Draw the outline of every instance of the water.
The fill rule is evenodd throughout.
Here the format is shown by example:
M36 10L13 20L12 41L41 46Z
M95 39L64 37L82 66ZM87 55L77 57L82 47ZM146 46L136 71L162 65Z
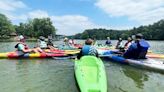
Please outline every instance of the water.
M75 81L74 74L74 64L73 60L65 60L43 59L23 59L19 60L15 59L1 59L0 62L0 92L79 92ZM141 69L129 66L111 62L107 61L104 61L105 66L107 75L108 83L108 92L163 92L164 88L164 74L163 74L156 72ZM159 53L164 53L163 48L164 50L164 42L162 41L150 41L151 46L151 50L154 52ZM0 45L0 52L4 52L11 51L15 50L13 45L17 43L15 42L1 42ZM31 46L29 47L33 47L35 46L35 42L29 42L27 43ZM57 44L62 43L59 41L53 43ZM97 41L100 43L104 43L104 41ZM117 41L113 41L114 45ZM77 41L81 43L84 41Z

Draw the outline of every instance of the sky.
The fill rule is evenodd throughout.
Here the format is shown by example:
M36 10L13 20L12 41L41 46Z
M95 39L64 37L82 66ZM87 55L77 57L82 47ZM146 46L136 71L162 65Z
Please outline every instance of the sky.
M57 34L66 35L74 35L74 34L83 32L86 29L98 28L115 29L129 29L143 25L148 25L158 21L162 19L164 19L164 1L162 0L0 0L0 13L4 14L10 19L13 24L17 24L17 25L21 22L27 22L28 19L39 18L43 18L50 17L53 24L57 30Z

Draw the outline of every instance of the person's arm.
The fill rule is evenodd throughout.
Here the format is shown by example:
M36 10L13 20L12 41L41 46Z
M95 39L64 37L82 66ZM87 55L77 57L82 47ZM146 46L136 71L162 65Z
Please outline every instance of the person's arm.
M96 49L96 57L99 57L98 51Z
M25 53L33 51L30 49L25 49L24 45L23 44L19 44L18 47L18 49L24 52Z

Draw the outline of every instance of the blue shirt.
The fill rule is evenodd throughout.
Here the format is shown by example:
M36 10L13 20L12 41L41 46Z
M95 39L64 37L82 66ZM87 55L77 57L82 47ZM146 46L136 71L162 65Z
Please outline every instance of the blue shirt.
M86 45L82 47L82 55L92 55L96 56L98 54L96 48L94 46L88 45Z
M111 40L107 40L106 43L106 45L111 45Z

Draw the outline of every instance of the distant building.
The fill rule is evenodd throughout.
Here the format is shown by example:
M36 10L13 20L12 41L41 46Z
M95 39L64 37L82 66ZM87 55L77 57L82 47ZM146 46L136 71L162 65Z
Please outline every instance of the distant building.
M11 32L9 36L12 37L16 37L18 35L14 32L12 32L12 34Z

